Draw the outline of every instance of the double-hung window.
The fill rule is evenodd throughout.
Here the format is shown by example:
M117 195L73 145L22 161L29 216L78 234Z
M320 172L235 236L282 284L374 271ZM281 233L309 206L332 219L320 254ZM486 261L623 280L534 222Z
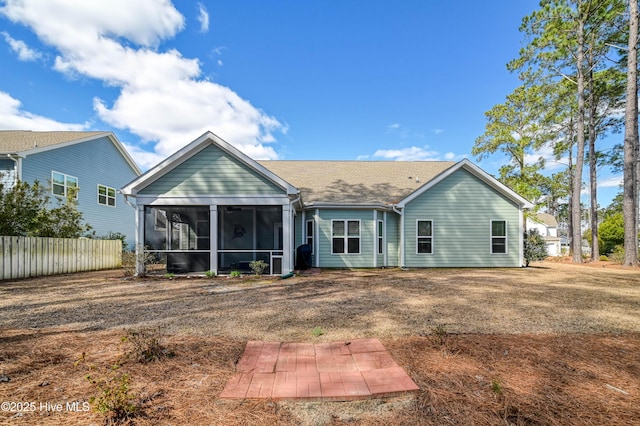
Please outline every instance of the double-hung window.
M417 220L417 235L416 240L417 250L416 248L417 254L433 254L433 222L430 220Z
M360 254L360 220L332 220L332 254Z
M314 247L314 221L312 220L307 220L306 223L306 243L310 248L313 255Z
M116 191L114 188L99 184L98 185L98 204L107 206L116 207Z
M377 230L378 254L383 254L383 246L384 242L383 233L383 221L379 220L377 224Z
M491 254L507 254L507 225L505 220L491 220Z
M52 193L55 195L77 199L79 187L78 186L78 178L73 176L68 175L54 171L52 171Z

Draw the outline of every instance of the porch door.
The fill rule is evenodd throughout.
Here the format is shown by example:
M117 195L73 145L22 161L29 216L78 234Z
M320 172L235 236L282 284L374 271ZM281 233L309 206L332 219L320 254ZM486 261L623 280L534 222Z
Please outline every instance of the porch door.
M274 252L271 257L271 274L276 275L282 275L283 254L282 250L284 245L283 230L283 223L274 223L274 229L273 248Z

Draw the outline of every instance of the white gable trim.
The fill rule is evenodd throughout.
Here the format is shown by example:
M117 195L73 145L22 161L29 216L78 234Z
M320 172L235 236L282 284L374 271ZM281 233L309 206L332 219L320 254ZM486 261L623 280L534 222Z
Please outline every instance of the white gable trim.
M195 140L167 158L122 188L122 193L135 196L138 192L183 163L211 144L215 145L231 156L234 157L267 179L286 190L287 195L295 195L299 194L299 190L240 151L236 148L213 133L208 131Z
M463 159L442 173L402 200L397 205L398 208L403 208L409 203L448 177L462 168L470 173L492 188L517 204L521 208L532 208L533 204L516 193L467 159Z

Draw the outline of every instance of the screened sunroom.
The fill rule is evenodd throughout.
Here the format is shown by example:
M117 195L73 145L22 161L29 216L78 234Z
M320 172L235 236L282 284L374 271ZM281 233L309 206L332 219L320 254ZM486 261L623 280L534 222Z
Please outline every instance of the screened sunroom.
M268 266L264 273L281 274L283 266L283 209L281 205L265 206L228 205L214 207L218 223L211 226L211 206L144 206L144 252L165 265L167 273L203 272L213 270L223 274L235 271L246 273L251 271L250 265L252 261L262 261Z

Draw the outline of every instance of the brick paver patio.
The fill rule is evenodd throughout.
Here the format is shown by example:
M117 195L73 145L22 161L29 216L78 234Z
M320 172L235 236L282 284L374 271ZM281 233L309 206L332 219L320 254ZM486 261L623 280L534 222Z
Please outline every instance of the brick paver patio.
M261 398L284 399L315 399L348 400L384 396L402 392L419 390L416 385L401 367L396 364L378 339L358 339L347 342L319 343L288 343L249 341L242 356L237 365L237 374L230 379L220 396L227 399Z

